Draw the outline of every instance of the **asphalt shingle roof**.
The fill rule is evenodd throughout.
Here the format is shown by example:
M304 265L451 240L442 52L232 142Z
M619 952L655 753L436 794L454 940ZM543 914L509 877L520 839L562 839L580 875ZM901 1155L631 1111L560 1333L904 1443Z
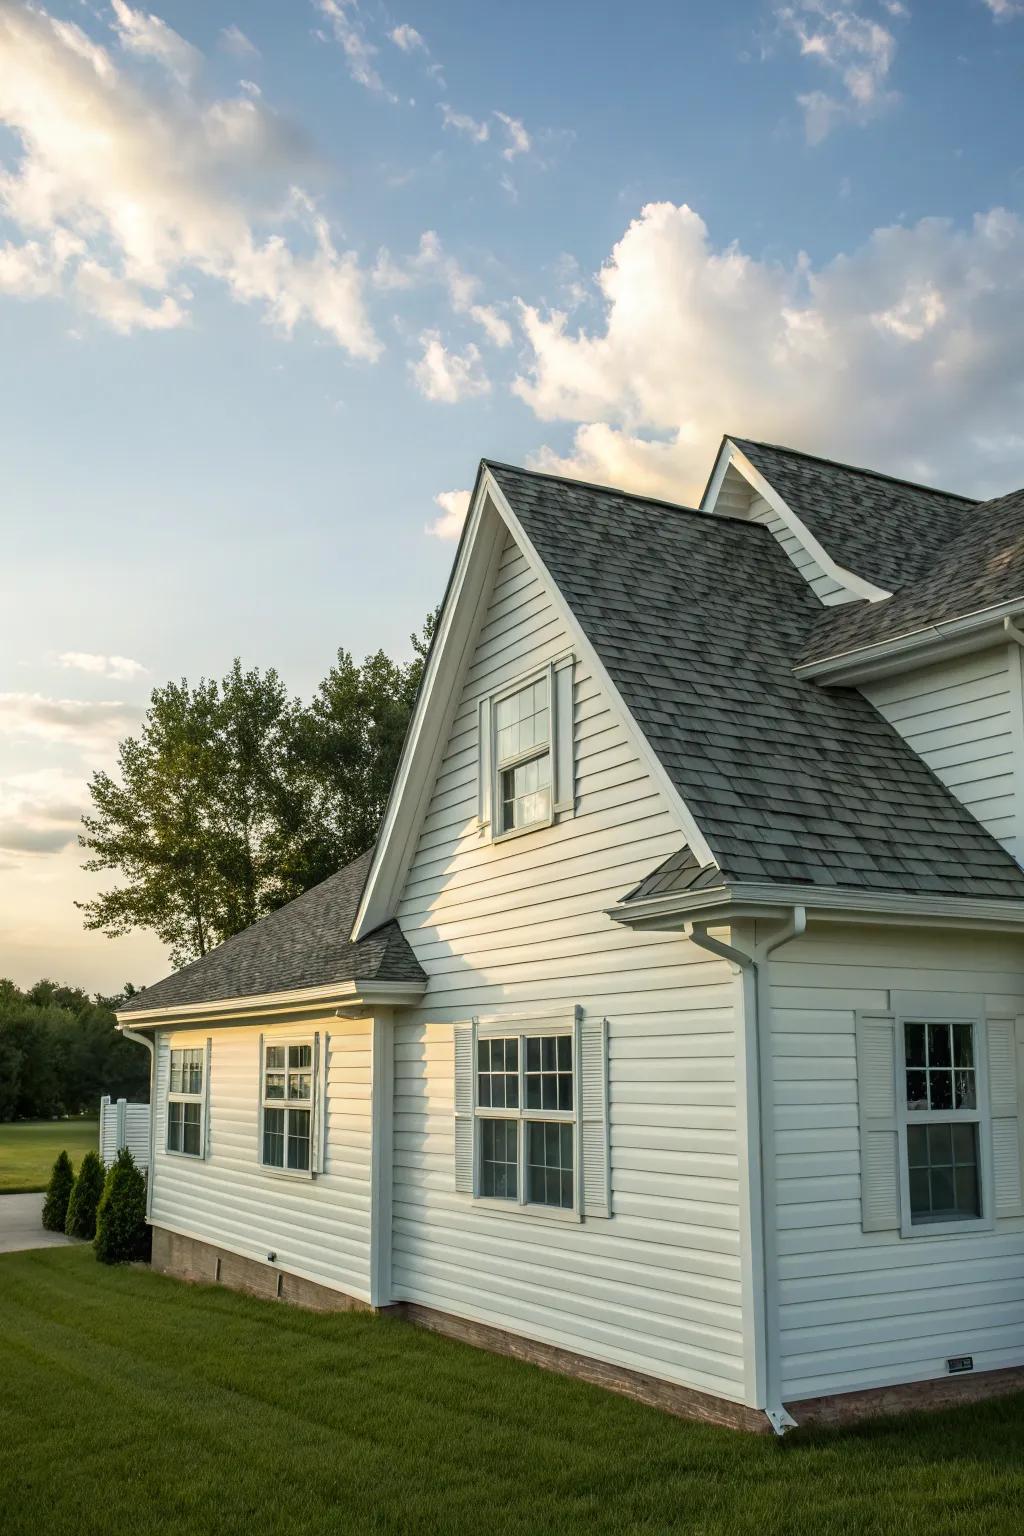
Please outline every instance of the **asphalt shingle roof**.
M922 576L935 557L970 524L976 503L963 497L777 446L739 438L731 438L838 564L891 592Z
M767 527L491 463L490 469L631 711L701 828L727 882L769 882L965 896L1024 898L1024 871L962 805L856 689L824 689L794 676L792 667L822 609Z
M426 977L397 923L393 920L355 944L348 941L373 854L371 849L345 868L226 941L205 956L142 991L123 1004L122 1013L247 997L345 981L426 981Z
M836 656L919 630L933 624L964 617L1018 598L1024 606L1024 489L979 505L967 528L934 559L923 576L882 602L849 604L824 611L813 630L799 660L804 663Z
M686 891L723 888L725 883L721 871L714 865L702 865L687 845L672 854L652 871L633 889L622 898L623 903L637 902Z

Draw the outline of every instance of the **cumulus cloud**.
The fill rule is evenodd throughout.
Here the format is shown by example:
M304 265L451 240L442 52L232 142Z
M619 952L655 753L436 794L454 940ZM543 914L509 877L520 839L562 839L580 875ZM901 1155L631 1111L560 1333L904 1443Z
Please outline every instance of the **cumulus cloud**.
M504 125L508 139L508 144L502 152L502 158L510 161L521 154L528 153L531 148L532 140L522 121L496 110L493 115Z
M440 515L426 526L426 533L443 540L457 539L461 533L469 505L471 493L469 490L451 490L438 493L432 498L440 510Z
M887 82L897 48L895 36L882 21L855 7L854 0L799 0L776 7L775 15L781 29L796 40L801 54L827 68L841 87L839 96L818 88L797 96L804 113L806 135L810 144L820 143L837 124L845 120L865 124L897 99ZM903 4L884 4L884 8L893 19L907 15Z
M419 360L410 363L409 367L418 389L428 400L454 404L466 399L490 393L491 384L484 371L479 350L472 342L460 353L447 350L438 330L427 330L421 336L422 355Z
M439 103L443 126L449 127L470 138L473 142L480 143L486 142L491 134L487 121L478 121L468 114L456 111L447 103Z
M20 230L22 239L0 246L0 290L27 298L62 293L119 331L168 329L188 323L190 294L186 279L196 275L223 283L234 300L260 305L265 318L289 335L300 322L312 324L355 357L373 360L381 350L364 308L361 270L355 253L336 249L329 225L295 183L310 158L297 133L254 96L207 100L195 83L194 50L161 22L117 0L114 29L130 60L144 54L176 87L169 93L122 69L111 53L74 25L15 3L0 9L0 122L11 134L11 147L0 159L0 212Z
M876 230L861 247L816 269L805 256L787 265L756 260L735 244L716 248L701 217L686 205L648 204L621 238L597 279L605 307L600 325L572 330L566 313L524 305L520 313L532 358L513 388L541 419L576 424L571 453L541 452L541 467L685 501L698 495L722 432L765 438L937 482L994 493L1024 482L1018 442L1024 394L1024 222L1000 208L978 216L966 229L941 218Z
M400 24L393 29L389 35L393 43L406 53L420 51L425 53L429 52L422 36L417 29L407 24Z
M33 740L76 747L85 753L111 752L121 738L136 727L140 718L140 710L121 701L86 701L75 699L49 697L36 693L0 692L0 735L19 740Z
M456 314L467 316L482 328L491 342L500 347L507 347L512 341L512 327L495 306L479 303L481 283L477 277L464 271L457 259L446 252L436 231L423 232L416 254L397 263L386 248L380 252L372 274L375 286L385 290L408 289L423 283L439 283L446 289L452 309Z
M61 667L82 672L90 675L106 677L115 680L129 680L146 674L148 669L139 662L129 657L96 653L70 651L58 654L57 661Z

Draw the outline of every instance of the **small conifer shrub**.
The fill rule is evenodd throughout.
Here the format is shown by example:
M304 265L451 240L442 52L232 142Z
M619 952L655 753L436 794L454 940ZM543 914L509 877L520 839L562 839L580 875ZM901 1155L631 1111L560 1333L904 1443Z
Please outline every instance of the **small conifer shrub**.
M68 1205L65 1227L66 1235L89 1241L95 1237L97 1211L105 1182L105 1169L96 1151L91 1150L85 1154L76 1177Z
M43 1205L42 1222L44 1228L51 1231L64 1232L68 1205L74 1181L74 1173L72 1164L66 1150L60 1152L53 1166Z
M107 1174L97 1213L94 1251L101 1262L113 1264L150 1259L150 1232L146 1222L146 1181L127 1148L122 1148Z

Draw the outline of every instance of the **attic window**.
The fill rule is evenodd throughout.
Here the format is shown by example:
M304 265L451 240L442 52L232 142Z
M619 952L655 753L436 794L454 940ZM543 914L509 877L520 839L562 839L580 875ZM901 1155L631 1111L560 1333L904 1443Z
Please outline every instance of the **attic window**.
M503 834L549 823L551 819L551 773L549 679L548 675L495 702L495 740L498 783L498 832Z

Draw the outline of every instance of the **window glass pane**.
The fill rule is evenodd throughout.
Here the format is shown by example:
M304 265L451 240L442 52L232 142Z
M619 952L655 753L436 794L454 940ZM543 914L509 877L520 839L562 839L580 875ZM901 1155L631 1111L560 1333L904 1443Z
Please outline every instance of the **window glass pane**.
M956 1024L952 1026L953 1038L953 1056L954 1064L958 1067L970 1068L974 1066L973 1043L973 1027L969 1024Z
M498 702L495 709L497 763L501 764L529 751L532 747L547 744L548 738L547 679L541 680Z
M907 1109L914 1112L944 1112L956 1109L975 1109L977 1104L974 1056L973 1026L969 1024L906 1024L905 1031Z
M264 1134L263 1139L263 1163L273 1167L284 1167L284 1127L285 1111L281 1109L265 1109L263 1119Z
M477 1102L480 1107L491 1108L518 1108L518 1037L502 1038L478 1041L478 1083Z
M549 752L544 753L501 773L501 830L508 831L529 826L550 820L551 792L551 769Z
M264 1096L269 1099L283 1099L285 1095L285 1073L267 1071L265 1079Z
M290 1069L310 1068L312 1063L312 1046L308 1044L301 1044L288 1047L289 1055L289 1060L288 1064Z
M181 1106L183 1110L182 1148L183 1152L195 1156L199 1156L201 1151L201 1106L197 1103L188 1103Z
M908 1070L906 1075L907 1083L907 1106L909 1110L928 1110L928 1075L926 1071Z
M167 1145L169 1150L178 1151L182 1150L182 1113L185 1106L179 1102L169 1102L168 1107L168 1126Z
M170 1055L170 1092L199 1095L202 1091L202 1077L205 1052L202 1048L188 1048L186 1049L172 1049Z
M527 1203L572 1209L573 1204L573 1128L570 1124L527 1122Z
M976 1218L981 1214L978 1168L978 1126L970 1123L909 1126L907 1137L911 1218L914 1225Z
M481 1193L484 1197L515 1200L518 1196L518 1121L480 1119L481 1155Z
M288 1099L309 1101L311 1094L311 1076L309 1072L288 1072Z
M973 1070L965 1069L959 1069L954 1072L955 1109L973 1109L977 1108L976 1101L975 1074Z
M951 1027L945 1024L935 1025L928 1025L928 1067L948 1067L952 1065L951 1046Z
M952 1109L953 1105L953 1076L951 1071L943 1070L929 1070L929 1108L934 1111L940 1111Z
M922 1068L927 1065L926 1054L926 1027L922 1024L906 1024L906 1058L907 1066Z
M573 1106L572 1042L570 1035L534 1037L527 1040L527 1065L525 1077L526 1108L571 1113Z
M309 1110L290 1109L288 1113L287 1142L287 1166L292 1169L310 1170L310 1129L311 1115Z
M285 1048L282 1046L267 1046L265 1053L265 1063L268 1070L272 1069L276 1070L285 1068Z

